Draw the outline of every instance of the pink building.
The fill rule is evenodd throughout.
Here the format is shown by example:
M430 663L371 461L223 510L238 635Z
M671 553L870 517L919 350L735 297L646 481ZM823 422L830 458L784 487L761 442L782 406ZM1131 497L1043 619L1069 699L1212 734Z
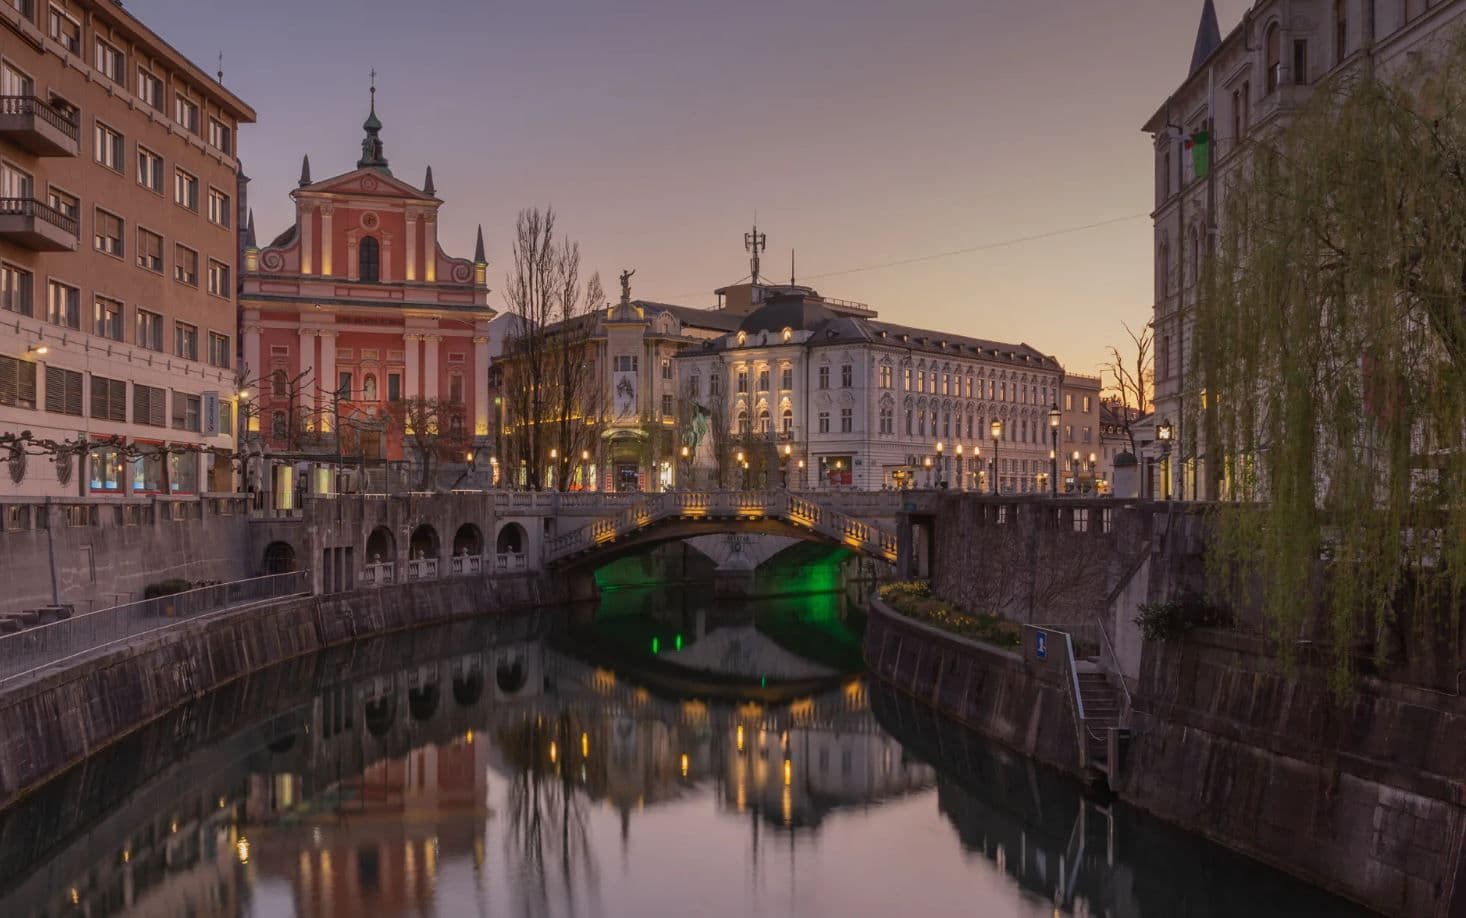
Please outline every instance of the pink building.
M384 153L373 103L355 170L313 182L306 159L298 188L291 193L296 205L296 223L266 246L256 246L251 219L246 242L241 296L244 386L253 401L247 424L272 455L303 457L326 454L366 459L403 459L404 410L415 398L439 401L445 442L473 443L488 434L488 324L495 314L487 304L486 268L481 229L473 260L446 255L438 240L438 212L443 203L436 195L430 166L421 189L393 176Z

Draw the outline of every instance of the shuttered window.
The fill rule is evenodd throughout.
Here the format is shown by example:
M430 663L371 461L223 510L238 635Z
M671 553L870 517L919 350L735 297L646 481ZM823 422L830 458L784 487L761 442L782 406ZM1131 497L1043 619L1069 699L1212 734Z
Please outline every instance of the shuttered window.
M126 383L121 380L115 380L93 375L91 379L91 418L121 422L126 422L125 400L126 396Z
M0 357L0 406L15 407L34 409L36 405L36 393L37 371L35 363L8 357Z
M133 390L134 409L133 416L134 423L159 427L166 427L167 419L166 397L167 390L134 383Z
M47 366L45 377L45 406L47 411L82 417L83 411L83 377L81 373L67 370L57 367Z
M175 391L172 394L172 428L195 432L200 432L201 411L201 399L197 396L192 396Z

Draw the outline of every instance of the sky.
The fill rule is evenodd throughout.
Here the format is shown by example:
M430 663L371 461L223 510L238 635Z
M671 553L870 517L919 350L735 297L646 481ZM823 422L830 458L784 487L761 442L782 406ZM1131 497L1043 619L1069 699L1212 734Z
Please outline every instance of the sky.
M755 218L768 239L762 274L786 282L794 249L795 277L827 296L869 303L888 321L1032 346L1057 356L1073 372L1097 373L1109 347L1149 320L1152 296L1153 147L1139 128L1186 75L1203 0L481 0L128 0L127 8L211 74L222 50L225 85L257 110L258 122L240 130L240 151L261 242L290 225L301 156L309 153L315 180L354 169L368 105L368 73L375 68L384 146L394 174L419 186L430 163L440 199L439 241L450 255L470 257L477 225L485 231L492 305L500 307L515 216L522 208L551 206L609 292L621 268L636 268L632 296L693 306L713 305L712 290L748 276L743 237ZM1239 22L1247 0L1217 0L1223 35Z

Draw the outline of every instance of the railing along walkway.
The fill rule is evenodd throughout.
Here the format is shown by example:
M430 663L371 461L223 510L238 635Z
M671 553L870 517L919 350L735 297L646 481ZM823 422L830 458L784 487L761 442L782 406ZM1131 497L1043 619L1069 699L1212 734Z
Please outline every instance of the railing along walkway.
M545 563L553 563L627 536L663 520L672 519L745 519L776 518L834 540L871 556L894 562L897 554L897 539L894 533L831 508L810 497L781 490L768 491L679 491L649 494L614 515L598 518L582 527L553 537L546 544Z
M310 574L303 570L214 585L108 608L0 636L0 684L64 659L91 651L204 614L263 601L310 593Z

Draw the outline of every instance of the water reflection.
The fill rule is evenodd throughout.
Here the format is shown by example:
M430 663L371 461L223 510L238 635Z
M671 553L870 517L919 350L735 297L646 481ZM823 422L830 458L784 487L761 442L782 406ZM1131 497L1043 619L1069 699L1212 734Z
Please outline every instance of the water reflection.
M675 915L1051 914L1110 915L1345 914L1340 906L1279 876L1119 809L1103 810L1083 800L1076 786L944 724L918 705L846 675L819 691L775 701L710 701L648 691L640 666L611 668L556 650L586 625L568 616L474 623L373 642L290 664L228 687L151 726L0 815L0 915L17 916Z

